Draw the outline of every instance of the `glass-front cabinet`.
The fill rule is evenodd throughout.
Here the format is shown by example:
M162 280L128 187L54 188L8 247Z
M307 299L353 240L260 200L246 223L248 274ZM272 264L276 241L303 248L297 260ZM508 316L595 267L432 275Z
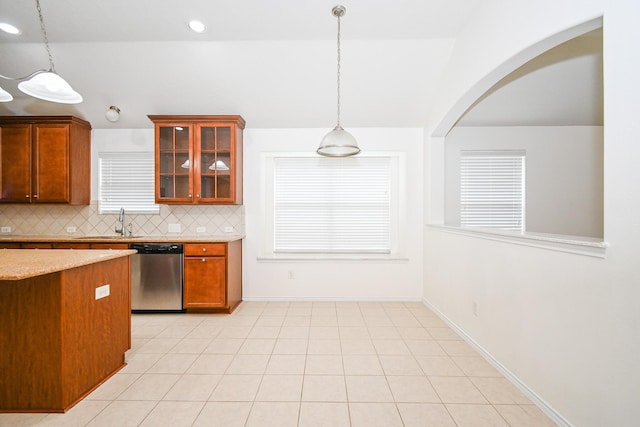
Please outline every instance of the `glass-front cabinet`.
M245 123L241 116L148 116L155 123L156 155L156 203L195 204L242 204L242 134Z

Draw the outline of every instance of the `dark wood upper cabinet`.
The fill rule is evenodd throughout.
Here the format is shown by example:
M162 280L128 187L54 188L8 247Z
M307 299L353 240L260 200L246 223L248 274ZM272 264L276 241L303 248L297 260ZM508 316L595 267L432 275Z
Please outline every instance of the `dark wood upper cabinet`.
M0 118L0 203L60 203L83 205L90 203L90 155L91 127L88 122L71 116L13 116Z
M190 204L242 204L242 147L245 122L241 116L159 116L149 115L155 126L155 198L157 203Z

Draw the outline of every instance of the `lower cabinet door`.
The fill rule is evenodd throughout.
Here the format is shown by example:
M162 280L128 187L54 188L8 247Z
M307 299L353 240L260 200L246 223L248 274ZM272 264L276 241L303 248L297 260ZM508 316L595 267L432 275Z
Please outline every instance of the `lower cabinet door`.
M184 308L217 308L226 306L225 257L184 257Z

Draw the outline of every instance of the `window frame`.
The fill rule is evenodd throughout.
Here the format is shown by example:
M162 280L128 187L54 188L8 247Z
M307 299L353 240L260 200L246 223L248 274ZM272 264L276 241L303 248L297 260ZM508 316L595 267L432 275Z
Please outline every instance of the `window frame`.
M389 249L386 253L374 252L315 252L311 253L275 250L274 232L275 210L274 202L275 192L275 159L283 157L294 157L318 159L316 154L305 152L262 152L261 157L261 169L262 183L260 203L261 209L261 231L262 241L258 258L265 260L276 260L280 259L295 260L353 259L362 260L372 259L376 260L395 259L405 259L402 253L403 241L406 235L405 221L399 219L406 216L406 192L404 188L406 170L404 153L398 152L370 152L359 154L358 157L385 157L389 159L390 171L389 189L390 193L390 214L389 219L390 241ZM333 160L328 158L320 158L327 162Z

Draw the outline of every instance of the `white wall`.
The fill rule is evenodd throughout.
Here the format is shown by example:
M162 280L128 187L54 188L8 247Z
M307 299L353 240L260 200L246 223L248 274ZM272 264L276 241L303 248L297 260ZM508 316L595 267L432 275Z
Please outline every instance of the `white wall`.
M425 233L424 294L426 302L439 311L545 402L561 424L580 426L633 426L640 420L640 371L637 366L640 353L640 268L638 262L640 195L636 185L640 180L640 102L640 50L632 48L640 38L640 3L634 0L588 0L580 2L568 0L531 0L516 2L497 0L486 4L457 41L449 73L431 120L425 152L426 175L430 186L425 193L429 198L425 200L429 220L436 221L442 217L443 160L443 136L463 111L485 90L516 66L530 59L549 36L560 42L573 35L562 31L603 15L604 27L604 239L610 244L604 259L446 233L440 229L427 227ZM473 302L478 305L478 316L473 315Z
M406 184L402 189L406 194L407 205L405 217L401 219L408 233L404 240L402 259L380 261L366 260L314 260L308 261L258 260L263 237L260 222L263 175L260 157L263 152L315 152L320 140L330 129L246 129L244 136L244 192L246 237L243 248L243 298L248 299L272 299L419 300L422 296L422 246L420 234L422 230L422 198L423 190L422 164L423 134L421 129L402 128L398 129L349 129L357 140L363 152L405 152L406 168ZM289 272L293 273L293 279L289 279Z
M459 226L459 199L460 195L459 176L460 150L499 149L520 149L526 151L526 204L526 231L532 232L603 238L603 127L576 126L524 127L456 127L446 136L445 149L445 223Z

